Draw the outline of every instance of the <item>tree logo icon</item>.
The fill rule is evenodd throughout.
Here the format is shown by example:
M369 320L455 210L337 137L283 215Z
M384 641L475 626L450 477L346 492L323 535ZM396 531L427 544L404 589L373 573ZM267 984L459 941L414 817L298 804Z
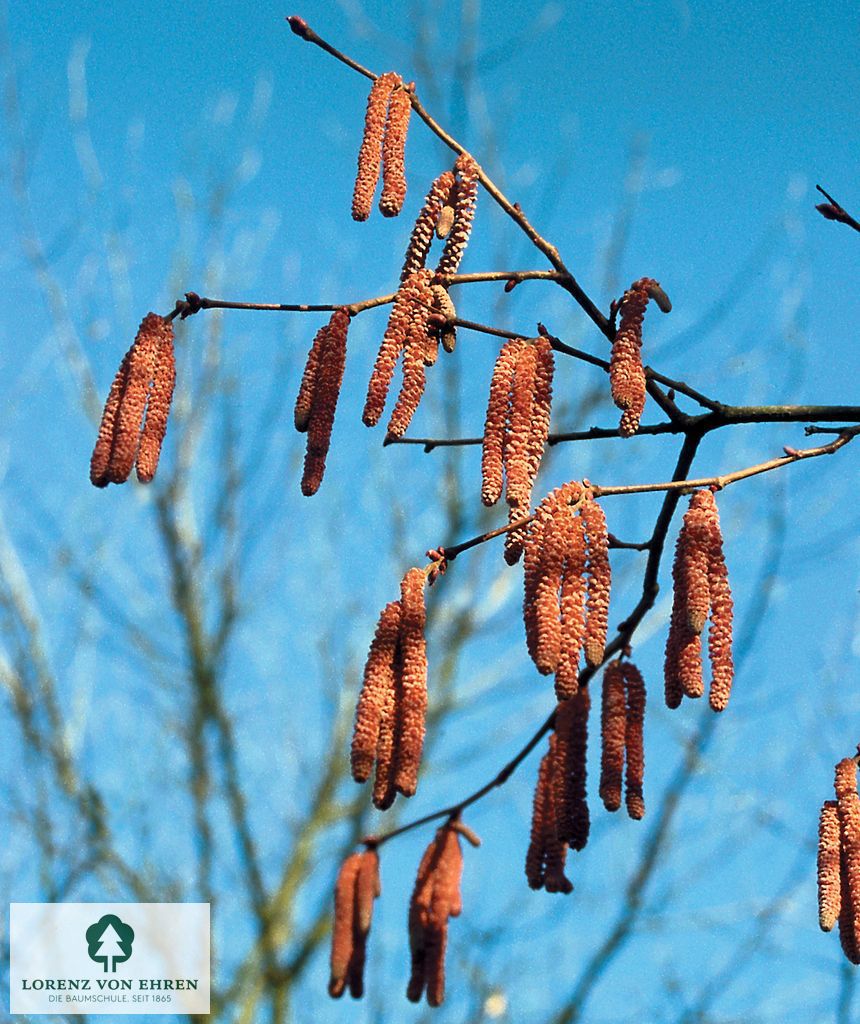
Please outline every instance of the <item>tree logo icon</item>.
M103 964L105 972L115 972L117 963L122 963L131 957L134 938L134 930L114 914L106 914L86 930L86 938L90 960Z

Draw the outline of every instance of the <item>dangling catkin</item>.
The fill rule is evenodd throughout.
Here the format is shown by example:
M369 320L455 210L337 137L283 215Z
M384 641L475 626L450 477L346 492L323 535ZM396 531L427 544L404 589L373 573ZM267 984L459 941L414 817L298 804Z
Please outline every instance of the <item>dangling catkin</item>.
M391 94L382 148L383 164L383 186L379 206L381 213L387 217L397 216L402 209L407 189L404 158L406 138L411 111L411 98L407 87L401 84Z
M607 664L603 677L601 727L601 771L599 793L607 810L614 812L620 808L625 746L626 716L623 668L620 661L616 660Z
M535 382L537 366L537 351L532 345L525 345L519 352L513 376L508 427L505 436L503 458L506 481L506 498L508 505L526 515L530 504L531 490L528 456Z
M138 454L144 415L152 384L160 365L160 355L164 355L156 407L148 434L141 479L146 483L154 474L166 425L172 391L173 368L172 347L173 323L154 313L148 313L141 323L134 341L125 356L108 395L90 465L90 479L95 486L103 487L110 483L121 483L128 479Z
M568 535L568 544L565 559L560 600L561 628L561 647L555 679L555 692L558 700L563 701L577 693L578 687L580 655L585 634L586 558L586 539L582 516L573 516Z
M644 770L644 752L643 731L646 697L644 681L640 672L631 662L623 662L622 667L623 678L626 691L625 764L625 802L629 817L638 820L644 818L645 808L643 792Z
M425 573L420 568L412 568L405 574L401 586L400 648L402 660L402 693L399 714L395 779L395 788L407 798L415 793L424 739L427 702L427 661L424 631L426 619L424 597Z
M463 863L458 831L449 823L439 829L425 852L419 867L409 907L409 928L411 963L411 974L407 989L407 999L417 1003L426 988L427 1004L436 1008L443 1003L445 991L445 955L449 917L460 916L462 905L460 889Z
M587 612L585 628L584 648L587 663L594 668L603 662L606 641L611 584L611 568L609 558L609 540L605 516L601 507L592 499L584 502L580 511L587 533Z
M648 278L643 278L634 282L619 303L620 321L612 348L610 363L610 381L612 397L615 404L623 413L618 432L624 437L632 436L638 428L646 397L646 379L641 357L642 335L642 324L648 300L653 297L662 311L667 313L672 309L667 295L655 280Z
M406 253L401 274L401 283L414 273L424 268L431 245L434 231L444 208L444 204L456 179L452 171L445 171L433 181L413 227Z
M354 951L354 932L356 896L356 884L361 864L361 853L353 853L347 857L341 867L336 881L334 893L334 917L330 961L330 979L328 987L329 995L338 999L345 991L350 965Z
M531 425L526 447L529 481L529 503L531 499L531 491L539 469L549 434L551 414L553 377L554 373L554 355L549 338L542 336L535 340L536 362Z
M557 823L557 835L560 840L569 844L572 849L582 850L587 843L590 829L590 819L586 793L587 771L587 733L590 698L588 689L584 688L570 698L559 703L556 711L555 730L558 745L557 749L562 786Z
M432 277L432 272L421 269L408 277L398 291L370 379L362 419L367 426L376 426L383 412L397 361L406 344L412 326L414 309Z
M844 758L835 767L835 788L840 829L841 846L844 856L842 867L845 876L842 891L842 909L845 916L845 924L840 915L840 933L844 932L843 945L847 954L851 959L850 949L856 952L860 935L860 798L857 791L857 765L853 758Z
M717 712L724 710L729 701L733 679L733 604L723 549L719 518L714 495L710 490L697 492L693 499L698 502L709 525L710 544L708 550L708 581L711 609L708 640L708 649L712 672L712 678L709 694L709 702L712 709Z
M345 367L347 336L350 319L348 311L343 307L333 312L321 347L312 398L312 406L308 422L306 454L301 489L304 496L311 496L318 490L323 478L335 414Z
M166 431L175 383L176 375L172 322L164 320L161 342L158 352L153 381L148 400L143 428L141 432L136 464L137 479L142 483L150 483L155 476Z
M496 360L491 380L482 445L482 501L484 505L490 506L496 503L501 495L503 484L503 454L505 443L506 428L511 400L511 393L518 357L525 344L523 339L510 339L503 345Z
M454 219L435 273L444 277L456 273L469 240L477 201L478 181L478 165L469 154L461 154L454 163L458 178L454 206Z
M401 388L387 428L388 437L401 437L408 427L424 393L426 378L424 370L427 362L429 336L428 321L431 314L432 298L428 270L423 270L414 275L414 292L405 344L402 367L403 371Z
M380 728L389 694L393 694L395 686L394 666L400 631L401 605L398 600L387 604L380 615L365 667L362 687L357 706L351 751L351 764L352 778L362 784L368 780L376 759Z
M560 508L548 521L543 530L539 575L533 598L536 638L534 657L535 665L540 673L546 675L553 673L557 670L561 648L561 631L559 592L561 586L569 533L572 528L573 515Z
M554 731L549 737L549 748L541 762L534 797L530 842L526 857L526 874L529 885L534 889L544 888L548 892L570 893L574 887L564 873L567 849L567 844L559 838L559 828L561 788L558 772L559 764L557 751L558 739Z
M820 815L817 865L819 925L823 931L831 931L839 916L841 907L840 852L840 827L836 801L829 800L824 802Z
M363 975L367 939L371 925L373 902L380 894L378 855L373 848L363 852L351 854L342 865L335 886L330 970L329 995L339 999L348 984L352 998L360 998L364 992Z
M395 87L401 83L401 77L393 71L380 76L374 81L369 95L365 117L364 132L358 158L358 167L352 202L352 218L357 221L365 221L369 216L380 171L383 140L391 95Z
M301 433L307 432L313 405L313 398L316 386L320 357L327 339L329 326L328 322L319 329L314 338L305 365L294 409L294 421L295 429Z

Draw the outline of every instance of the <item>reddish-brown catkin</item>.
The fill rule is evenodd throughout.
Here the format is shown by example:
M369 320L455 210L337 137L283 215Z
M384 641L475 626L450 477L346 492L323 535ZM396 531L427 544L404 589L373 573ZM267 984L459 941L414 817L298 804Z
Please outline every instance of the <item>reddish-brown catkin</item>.
M352 776L356 782L362 783L368 780L376 757L380 728L389 695L395 688L394 665L400 630L401 606L399 601L388 603L380 615L365 666L362 688L358 699L351 751L351 764Z
M401 282L405 281L409 276L424 267L431 247L434 230L437 225L448 196L456 180L453 171L445 171L433 181L413 227L406 253L401 274Z
M525 870L528 883L531 888L537 890L543 888L545 877L545 848L547 827L554 827L554 822L549 821L551 814L551 803L549 797L549 791L552 780L552 747L541 759L534 795L529 847L526 854Z
M587 801L587 733L590 698L588 688L583 688L570 698L559 703L556 713L555 729L560 747L565 755L559 758L562 777L562 792L557 821L557 837L575 850L582 850L587 843L590 829L590 819Z
M470 155L464 153L459 156L455 163L458 179L454 204L454 220L436 270L439 275L446 276L456 273L470 237L477 199L478 185L478 165Z
M90 479L92 484L98 487L105 487L111 480L108 473L115 432L117 414L123 399L128 380L128 371L132 350L131 348L124 357L112 383L104 409L90 465Z
M402 209L407 189L405 173L405 147L411 110L411 97L407 87L402 85L392 91L388 109L388 114L382 147L383 165L383 186L379 206L380 210L385 217L397 216Z
M824 802L820 814L817 865L819 925L823 931L830 931L839 917L841 906L840 849L840 828L836 801L829 800Z
M838 921L840 942L844 953L852 964L860 965L860 943L856 926L855 909L849 884L846 853L843 847L840 858L840 910Z
M625 801L629 817L638 820L644 817L645 807L643 792L644 772L644 752L643 729L646 699L646 692L643 678L637 667L629 662L623 662L622 667L623 678L626 690L626 701L625 751L626 755L625 776Z
M582 505L581 514L587 533L587 612L584 643L586 661L594 668L603 662L606 642L611 585L611 569L609 557L609 541L606 520L602 508L593 500L588 500Z
M397 743L395 786L406 797L413 796L417 787L418 773L424 741L427 703L427 662L425 634L426 616L424 598L425 573L419 568L413 568L406 573L401 584L400 648L402 660L402 686Z
M334 893L334 917L330 961L330 979L327 992L334 998L339 998L344 992L354 951L354 928L356 904L356 883L361 865L361 853L353 853L347 857L341 867L336 881Z
M358 158L358 167L352 202L352 216L354 220L363 221L369 217L380 171L383 140L390 101L394 88L402 82L400 76L392 71L379 76L374 82L369 95L365 117L364 132Z
M860 798L857 791L857 763L851 758L845 758L836 765L835 774L835 788L840 829L841 845L844 855L843 868L846 874L847 892L851 918L853 924L854 946L858 945L857 940L860 935L860 866ZM846 888L842 888L844 911ZM840 931L844 930L840 920Z
M599 793L607 810L616 811L620 808L625 746L626 716L623 669L620 661L616 660L607 664L603 678L601 726L601 771Z
M302 433L307 432L311 414L319 367L320 357L326 342L329 326L327 322L317 331L308 354L297 397L294 410L294 424L297 431Z
M711 491L702 491L693 495L688 509L684 516L682 529L686 532L686 541L683 549L680 570L683 576L684 609L687 627L695 633L701 634L707 621L710 607L710 594L708 574L709 553L711 546L711 524L709 518L697 500L698 494L706 494L710 495Z
M514 375L519 355L525 343L523 339L510 339L503 345L496 360L491 379L482 446L482 502L489 507L495 504L501 495L503 484L503 455Z
M402 369L403 373L401 388L386 431L389 437L401 437L409 426L423 395L426 383L425 366L427 362L428 320L430 313L429 303L432 299L428 287L420 291L416 302L412 308L403 359Z
M418 271L404 281L397 293L369 383L362 419L367 426L376 426L384 408L397 361L406 344L412 320L413 309L431 275L429 271Z
M301 489L304 495L311 496L318 490L323 478L334 419L345 367L347 338L350 317L346 308L339 308L332 315L320 355L312 408L308 425L307 445Z
M158 356L168 332L172 335L172 325L156 313L148 313L141 323L134 341L123 361L109 393L91 462L91 480L97 486L104 486L108 483L121 483L127 480L137 456L144 413L158 361Z
M155 476L166 431L175 384L176 374L172 322L165 320L151 389L148 402L137 455L136 470L138 480L143 483L149 483Z
M710 706L717 712L724 710L730 698L733 679L733 603L725 561L718 513L713 493L709 490L697 492L693 499L700 503L709 524L708 571L708 582L711 610L708 639L708 649L712 673L709 697Z
M610 363L610 381L612 397L615 404L623 412L619 428L620 434L625 437L632 436L638 428L646 397L646 383L641 354L643 318L649 295L643 285L644 279L634 283L622 298L619 308L620 322L612 347Z
M549 748L541 762L534 798L530 842L526 857L526 874L530 887L537 889L543 888L548 892L571 893L573 886L564 874L567 846L559 837L560 791L558 772L558 738L554 731L549 737Z
M428 1005L440 1006L444 999L445 973L445 953L449 918L460 914L462 907L460 888L463 861L458 832L450 823L440 828L425 852L420 865L410 903L409 922L411 961L411 974L406 997L415 1003L419 1000L426 986Z
M402 660L399 642L395 651L392 669L393 685L386 690L380 718L376 754L376 767L372 795L373 805L380 810L387 810L393 803L396 796L395 780L397 739L399 732L399 719L402 702Z
M557 700L562 701L573 696L578 690L580 654L585 634L585 606L586 584L585 578L586 554L586 542L584 526L581 516L572 516L572 522L569 529L560 600L561 628L561 647L555 679L555 689Z
M672 613L666 647L664 668L666 704L671 708L678 707L683 696L700 697L704 691L701 654L701 637L690 628L688 609L687 580L689 576L687 566L691 557L691 537L683 525L677 540L672 572L674 589Z
M535 383L534 382L531 427L527 443L527 457L530 494L539 470L550 429L554 367L554 355L549 338L541 336L534 343L536 354Z
M569 535L572 529L572 517L567 506L556 510L544 527L537 583L533 598L535 623L537 635L534 656L535 665L540 673L546 675L554 673L558 666L561 647L561 631L559 592L561 586Z
M534 346L526 344L519 352L513 376L508 429L505 438L503 457L506 479L506 499L509 506L526 514L530 503L531 493L528 453L537 365L537 353Z
M374 900L381 895L381 885L379 869L379 858L376 850L371 848L362 852L360 866L356 883L356 927L366 935L371 927Z

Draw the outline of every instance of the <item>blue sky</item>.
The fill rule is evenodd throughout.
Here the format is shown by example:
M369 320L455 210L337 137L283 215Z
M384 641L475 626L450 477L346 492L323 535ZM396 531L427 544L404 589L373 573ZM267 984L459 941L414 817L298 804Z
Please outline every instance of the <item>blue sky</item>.
M852 232L815 214L817 181L858 214L860 11L851 3L463 3L311 3L288 9L266 3L29 4L12 0L6 13L4 74L17 74L22 135L6 115L0 201L2 292L0 296L0 510L49 634L52 658L77 724L81 753L114 795L126 842L167 860L172 840L163 822L137 826L153 788L141 783L127 799L101 737L107 715L143 777L162 769L159 787L183 777L170 737L139 721L152 696L150 677L129 658L108 615L84 622L68 611L75 589L61 576L66 543L172 646L177 627L160 615L165 559L150 530L148 495L125 487L96 494L85 480L92 435L64 350L79 347L101 399L140 318L191 288L232 300L351 301L393 288L411 221L429 182L451 158L417 121L409 132L407 206L400 220L353 224L348 209L366 91L365 81L289 32L283 16L299 13L322 35L377 72L396 67L550 239L601 309L633 278L657 276L674 300L673 314L646 316L646 359L727 402L855 402L858 244ZM817 933L813 882L815 818L836 760L854 750L858 710L856 450L737 486L720 499L740 621L767 606L732 702L710 741L633 940L592 996L590 1021L677 1020L747 942L744 968L709 1005L718 1019L831 1021L840 987L838 940ZM235 386L234 420L264 469L244 511L260 528L245 576L247 616L230 657L231 707L239 723L244 771L264 797L254 822L264 845L300 806L303 741L349 693L379 607L392 597L402 571L445 540L438 453L387 447L358 422L363 391L385 316L377 311L353 322L346 381L326 483L312 502L302 502L288 410L316 319L239 313L181 326L183 380L201 379L211 323L224 329L218 363ZM574 867L576 893L568 901L526 892L520 875L536 758L505 789L474 808L485 849L467 857L465 914L452 928L451 1003L440 1019L465 1020L479 977L506 996L510 1021L544 1019L609 930L649 830L596 813L595 839ZM454 672L465 708L437 739L432 772L406 816L424 813L486 780L546 715L551 696L523 655L517 572L500 575L488 549L475 575L483 631ZM371 1020L381 1000L392 1019L419 1019L401 999L404 902L426 833L391 846L382 867L386 893L371 943L368 1004L332 1007L324 998L325 956L317 958L303 997L317 1020ZM477 285L456 295L462 316L528 332L539 318L561 337L605 356L605 342L562 292L526 283L505 299L499 286ZM669 563L663 564L661 602L638 638L636 656L652 689L647 781L656 807L700 712L659 707ZM667 478L675 451L651 439L558 448L538 485L542 492L575 475L614 484ZM463 271L545 265L483 195ZM696 467L706 474L757 462L803 441L802 428L769 426L710 437ZM557 377L554 429L613 424L615 414L588 368L563 363ZM456 354L463 435L479 433L496 341L465 335ZM656 508L651 496L606 500L612 532L639 540ZM193 468L194 495L206 509L218 494L216 435ZM613 622L635 602L640 555L618 555ZM29 216L47 254L57 293L34 273L19 239ZM432 378L414 433L442 434L442 368ZM37 898L38 880L11 853L3 864L11 898ZM445 622L464 614L457 565L432 596ZM343 695L318 658L318 631L331 638L329 655L350 660ZM607 269L607 242L626 204L633 209L622 256ZM469 448L457 466L477 505L478 451ZM785 886L776 928L757 944L756 926ZM28 152L26 201L15 195L12 156ZM624 190L636 146L645 157L636 194ZM284 391L287 415L261 421L270 395ZM11 748L5 767L12 792L27 782ZM168 710L174 695L168 672L154 706ZM384 529L398 501L396 544ZM550 950L560 967L551 978L542 968ZM240 916L216 924L243 932ZM322 864L319 891L335 867Z

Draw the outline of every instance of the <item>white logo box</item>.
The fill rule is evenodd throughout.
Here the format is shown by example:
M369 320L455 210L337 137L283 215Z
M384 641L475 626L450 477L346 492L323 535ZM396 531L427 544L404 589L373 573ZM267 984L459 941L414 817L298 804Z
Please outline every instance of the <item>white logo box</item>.
M210 976L210 904L193 903L11 903L10 908L10 1013L15 1014L109 1014L115 1016L138 1014L204 1014L209 1012Z

